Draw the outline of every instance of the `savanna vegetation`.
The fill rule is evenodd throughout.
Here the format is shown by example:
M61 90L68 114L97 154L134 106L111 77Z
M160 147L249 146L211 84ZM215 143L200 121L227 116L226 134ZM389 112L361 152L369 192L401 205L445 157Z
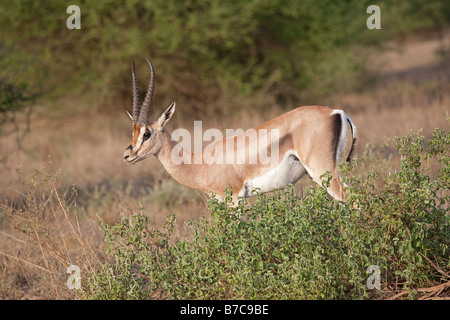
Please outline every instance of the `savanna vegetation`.
M450 103L450 4L446 1L287 1L265 0L233 1L196 0L190 1L71 1L81 9L81 29L69 30L66 26L68 4L60 1L21 1L3 1L0 5L0 185L0 297L4 299L326 299L448 299L450 291L450 215L449 211L450 157L449 107ZM175 99L178 108L167 129L192 128L192 120L203 120L203 128L250 128L298 105L319 104L345 109L358 127L357 158L341 166L351 199L349 204L336 202L307 178L292 187L269 194L260 194L233 207L175 183L154 158L129 167L122 162L122 155L131 138L129 120L124 111L131 108L131 62L134 58L141 91L147 87L148 71L144 56L151 60L156 70L156 93L150 117L158 117L166 105ZM381 8L381 30L368 30L366 8L373 3ZM80 267L81 289L68 289L68 266ZM379 267L380 281L378 289L368 288L369 266ZM323 175L323 186L331 177Z
M366 150L361 162L355 161L345 168L352 191L350 204L338 203L328 197L325 188L308 190L303 197L298 196L293 186L269 196L258 194L255 202L250 205L244 200L236 207L231 206L231 192L225 202L218 202L214 197L207 203L212 217L190 222L195 235L187 240L173 240L172 234L175 226L175 215L169 215L163 231L147 229L148 217L142 213L121 218L119 223L112 226L101 224L112 260L90 277L83 292L90 298L122 299L131 298L218 299L333 299L383 297L384 291L369 292L367 284L367 267L376 266L380 269L386 289L416 288L442 281L448 281L431 288L399 292L398 296L409 293L414 298L420 291L430 296L449 287L448 274L440 266L448 270L450 218L448 211L450 176L450 134L438 129L427 143L429 150L423 153L423 134L414 133L396 140L396 146L402 157L400 171L385 175L374 168L379 165L371 150ZM438 161L439 173L434 179L428 175L432 161ZM365 166L367 170L363 178L353 174L357 165ZM324 175L322 186L329 184L331 176ZM351 206L352 201L358 202L358 211Z

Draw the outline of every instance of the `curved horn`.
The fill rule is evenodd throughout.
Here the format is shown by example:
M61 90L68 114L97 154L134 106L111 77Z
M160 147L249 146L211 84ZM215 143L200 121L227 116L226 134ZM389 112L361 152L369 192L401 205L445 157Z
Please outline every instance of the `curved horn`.
M132 79L133 93L132 112L132 122L135 123L138 119L140 111L140 103L138 85L136 77L134 61L133 59L132 64Z
M146 95L145 99L140 112L138 122L142 124L146 124L148 123L148 119L150 107L152 100L155 82L155 77L154 70L153 66L146 56L146 59L149 64L151 71L149 86Z

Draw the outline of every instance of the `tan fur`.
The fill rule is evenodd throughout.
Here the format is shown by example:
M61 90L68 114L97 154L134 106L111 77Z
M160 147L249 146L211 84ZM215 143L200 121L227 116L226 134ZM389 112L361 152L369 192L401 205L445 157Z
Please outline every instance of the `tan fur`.
M279 157L281 162L288 150L295 150L301 163L316 183L320 183L320 176L329 170L333 177L328 191L334 197L345 202L345 193L338 174L337 164L333 156L336 152L333 146L334 135L333 131L332 116L333 109L323 106L307 106L294 109L267 122L255 128L255 130L266 129L279 129ZM138 151L127 149L124 154L125 162L133 164L151 155L156 156L161 162L170 175L181 184L209 193L213 192L222 198L225 188L231 187L236 201L239 192L243 187L245 182L264 175L272 169L270 165L250 164L246 160L245 164L195 164L195 158L203 155L204 150L194 155L182 149L181 154L191 159L191 164L173 164L171 156L172 150L178 144L171 140L171 136L163 126L170 118L174 110L172 110L167 120L160 126L161 121L148 123L147 127L152 133L151 139L143 142ZM346 159L352 148L352 143L357 137L352 134L353 126L347 133L342 153L340 158ZM215 147L215 144L222 143L222 153L226 152L226 140L233 139L236 143L238 136L226 138L222 141L216 141L207 147ZM132 146L136 146L141 129L136 124L133 128L134 135ZM248 151L253 144L257 143L256 139L250 139L246 144L245 149L235 150L235 154ZM243 133L239 138L241 138L249 133ZM341 124L347 126L347 121ZM160 119L165 118L163 113ZM234 142L235 148L239 146ZM216 155L221 156L220 152Z

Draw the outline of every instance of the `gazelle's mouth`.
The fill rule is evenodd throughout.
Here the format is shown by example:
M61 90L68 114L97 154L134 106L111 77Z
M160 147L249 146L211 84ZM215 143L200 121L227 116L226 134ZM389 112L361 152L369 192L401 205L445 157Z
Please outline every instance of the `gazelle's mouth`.
M124 162L127 164L134 164L140 160L140 158L136 156L137 157L132 158L131 159L128 155L124 157Z

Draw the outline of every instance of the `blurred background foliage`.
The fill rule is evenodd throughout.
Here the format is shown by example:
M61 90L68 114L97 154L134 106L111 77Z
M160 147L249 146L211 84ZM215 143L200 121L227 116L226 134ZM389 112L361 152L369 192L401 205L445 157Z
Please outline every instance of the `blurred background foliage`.
M149 71L143 56L148 56L156 68L157 84L155 97L158 105L174 101L187 105L189 114L227 112L221 108L223 101L234 101L251 96L261 97L258 107L263 109L273 103L289 106L307 103L315 97L337 91L360 89L372 81L367 68L367 58L382 47L386 40L402 37L420 30L445 28L450 23L450 4L448 0L346 1L320 0L186 0L141 0L63 1L3 0L0 5L0 112L21 108L25 102L39 97L48 102L47 107L64 109L64 99L75 99L91 110L122 110L129 105L131 97L131 60L135 60L142 92L146 89ZM381 9L381 25L383 32L366 29L367 7L376 3ZM66 27L67 7L73 3L81 8L81 30L70 30Z

